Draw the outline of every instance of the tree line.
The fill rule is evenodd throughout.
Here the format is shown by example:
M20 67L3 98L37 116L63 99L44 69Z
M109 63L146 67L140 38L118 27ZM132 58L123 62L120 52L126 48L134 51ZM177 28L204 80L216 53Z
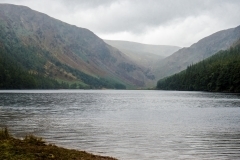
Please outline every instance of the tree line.
M166 90L174 90L197 91L202 91L225 92L231 92L240 93L240 45L238 45L229 49L225 51L221 51L214 55L196 64L188 66L186 70L166 78L159 80L157 84L157 89Z

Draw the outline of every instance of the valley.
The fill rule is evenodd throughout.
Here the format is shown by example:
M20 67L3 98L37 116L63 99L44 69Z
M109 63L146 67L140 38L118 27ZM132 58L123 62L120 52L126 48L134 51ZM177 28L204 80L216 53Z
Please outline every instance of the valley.
M75 1L60 0L56 1L18 0L0 0L0 159L26 160L55 159L67 160L72 159L80 160L105 159L133 160L170 159L239 159L240 155L240 71L240 1L220 1L216 0L186 1L167 1L163 0L137 1L124 0L86 1Z
M50 17L48 15L32 10L28 7L5 4L0 4L0 43L1 55L0 60L5 66L1 64L2 76L0 86L3 89L18 89L37 88L42 89L47 88L58 89L62 88L83 89L102 89L106 88L113 89L139 89L154 88L158 80L182 71L189 66L207 58L213 55L219 51L229 49L240 37L240 26L233 28L217 32L202 39L188 47L181 48L176 46L162 45L152 45L126 41L108 40L103 40L87 29L74 26ZM12 68L19 68L23 74L17 83L15 80L17 75Z

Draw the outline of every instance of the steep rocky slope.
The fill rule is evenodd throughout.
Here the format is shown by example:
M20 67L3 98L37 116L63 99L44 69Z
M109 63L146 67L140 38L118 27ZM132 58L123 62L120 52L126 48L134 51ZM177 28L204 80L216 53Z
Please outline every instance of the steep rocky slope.
M87 29L77 27L60 21L26 7L6 4L0 4L0 23L1 35L0 44L6 48L11 50L12 57L16 59L21 65L33 73L40 73L53 78L58 79L77 81L81 81L81 77L77 76L72 72L75 70L96 78L103 78L108 79L125 84L128 86L141 87L145 86L146 82L151 81L154 77L147 68L141 67L126 57L123 53L107 44L93 33ZM26 51L20 56L18 52L24 48ZM21 56L24 60L21 59Z

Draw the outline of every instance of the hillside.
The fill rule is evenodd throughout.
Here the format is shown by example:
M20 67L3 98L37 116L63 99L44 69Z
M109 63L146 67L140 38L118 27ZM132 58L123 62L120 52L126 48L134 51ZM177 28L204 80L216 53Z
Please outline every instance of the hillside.
M20 66L18 65L17 61L12 59L13 58L9 58L9 52L0 47L0 89L58 89L63 88L65 89L70 88L69 84L63 82L61 83L53 79L37 74L31 74ZM83 86L78 86L78 88L83 88ZM76 87L73 88L77 88L77 85Z
M159 79L172 75L185 69L190 65L198 62L211 56L217 52L221 50L225 50L229 48L232 44L240 38L240 26L237 27L217 32L209 36L202 39L189 47L181 49L170 56L162 60L160 60L153 66L157 66L158 67L154 68L153 72L157 79Z
M72 83L75 82L78 84L95 88L116 88L113 86L120 86L125 85L131 87L144 87L146 82L151 81L154 77L147 68L140 67L137 64L130 60L122 53L118 50L108 45L101 39L89 30L71 25L52 18L47 15L34 11L27 7L5 4L0 4L0 48L6 52L7 52L9 58L25 70L32 74L38 74L58 80Z
M180 49L181 48L176 46L160 45L154 45L144 44L133 42L126 41L112 40L104 40L106 43L118 49L133 61L146 67L150 68L154 67L151 65L154 64L156 61L164 58L171 55L173 53Z
M233 47L225 51L221 51L211 57L196 64L188 66L186 70L174 75L158 81L157 85L157 89L170 90L177 90L200 91L206 91L229 92L236 92L240 93L240 45L239 40Z

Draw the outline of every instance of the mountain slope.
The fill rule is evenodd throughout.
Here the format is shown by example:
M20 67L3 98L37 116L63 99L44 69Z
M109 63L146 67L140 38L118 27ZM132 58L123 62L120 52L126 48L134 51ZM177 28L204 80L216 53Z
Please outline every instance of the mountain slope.
M238 44L234 45L235 47L225 51L221 51L218 53L194 65L189 66L186 70L174 75L158 81L157 87L158 89L173 90L208 91L216 91L221 92L219 91L230 92L240 92L240 44L238 40Z
M200 40L196 43L187 48L185 48L181 49L170 56L162 60L158 61L156 65L154 66L158 66L153 71L157 79L159 79L172 75L185 69L190 65L209 57L219 51L228 49L232 44L240 38L240 26L238 26L238 27L221 31L220 31Z
M155 61L162 59L170 55L176 51L180 49L181 48L176 46L158 45L154 45L144 44L133 42L126 41L112 40L104 40L106 43L118 49L132 60L135 62L144 66L152 68L152 63L153 65Z
M27 7L5 4L0 4L0 21L1 37L0 44L6 48L11 49L12 57L16 59L24 68L33 73L40 73L53 78L58 79L77 81L81 81L84 83L89 83L88 79L84 81L81 75L88 76L97 79L104 78L107 80L123 83L127 85L138 87L144 87L146 82L152 80L152 74L146 69L139 66L130 60L118 50L108 45L101 39L89 30L70 25L50 17L46 15L32 10ZM25 53L21 51L25 49Z

